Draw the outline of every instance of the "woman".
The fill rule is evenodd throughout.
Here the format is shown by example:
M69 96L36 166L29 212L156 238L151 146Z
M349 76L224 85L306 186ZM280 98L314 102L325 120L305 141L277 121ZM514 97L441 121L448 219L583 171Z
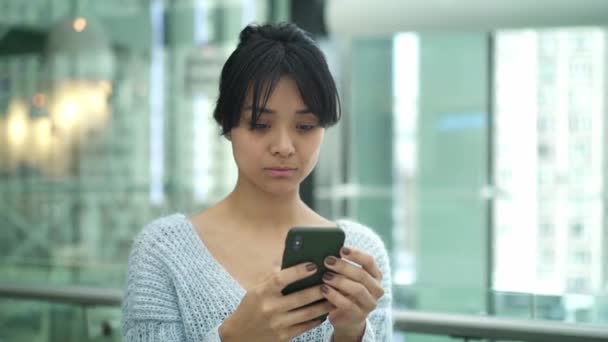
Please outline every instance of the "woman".
M130 256L123 312L123 334L126 341L332 341L388 341L392 335L390 269L386 250L380 238L369 228L343 219L336 223L322 217L304 204L299 196L299 185L316 165L325 129L339 121L339 106L336 88L323 54L306 33L292 24L247 26L240 34L240 42L225 64L221 74L219 98L213 115L230 143L238 169L238 179L234 190L220 202L191 217L176 214L156 220L145 227L135 240ZM346 241L340 258L328 258L324 284L283 296L280 290L292 282L315 274L315 265L300 265L280 270L286 232L293 226L337 227L346 232ZM329 317L324 321L314 319L327 313Z

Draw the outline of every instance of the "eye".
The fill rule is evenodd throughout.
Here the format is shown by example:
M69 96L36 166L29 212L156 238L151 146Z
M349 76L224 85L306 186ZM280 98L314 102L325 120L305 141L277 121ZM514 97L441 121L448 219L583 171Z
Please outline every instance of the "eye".
M253 130L264 130L269 128L270 126L270 125L262 123L250 123L250 129Z
M307 124L301 124L297 126L298 129L305 132L312 130L317 127L317 125Z

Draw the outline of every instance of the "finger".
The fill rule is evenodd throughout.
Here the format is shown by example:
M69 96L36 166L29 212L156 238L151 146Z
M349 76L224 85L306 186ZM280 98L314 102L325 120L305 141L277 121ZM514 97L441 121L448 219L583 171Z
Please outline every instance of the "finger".
M320 285L305 289L286 295L279 299L279 309L283 312L289 311L303 306L314 302L324 298L320 290Z
M313 263L302 263L282 270L278 272L274 272L267 281L270 283L270 288L275 292L279 292L288 285L299 280L309 277L316 273L318 271L318 267Z
M284 316L286 326L289 326L297 324L316 319L317 318L328 313L336 307L324 298L323 298L321 302L308 306L300 308L287 312Z
M329 256L331 257L326 258L325 265L330 270L347 277L356 282L361 284L376 298L380 298L384 293L381 285L378 280L372 277L367 271L360 267L358 267L344 260L339 259Z
M364 312L372 312L376 307L377 301L368 290L366 287L359 283L355 282L348 278L341 275L330 272L327 272L323 277L323 281L344 295L348 298L355 299L358 305L362 308Z
M343 247L340 252L342 258L352 261L360 265L374 278L378 280L382 280L383 275L376 263L374 258L370 255L356 248L352 247Z
M331 303L338 309L347 311L358 316L362 316L363 314L362 309L355 303L350 299L346 297L338 291L325 283L321 288L323 292L325 298Z

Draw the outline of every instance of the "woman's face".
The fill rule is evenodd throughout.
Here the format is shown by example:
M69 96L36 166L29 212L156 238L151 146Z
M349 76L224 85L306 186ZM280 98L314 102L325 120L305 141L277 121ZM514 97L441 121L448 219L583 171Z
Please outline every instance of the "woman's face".
M246 97L238 125L231 130L230 135L234 157L239 170L239 180L250 183L264 191L277 194L282 194L298 190L300 184L310 173L316 164L325 129L319 126L319 121L315 115L311 113L304 103L294 80L289 77L281 77L253 129L251 128L252 100L250 94Z

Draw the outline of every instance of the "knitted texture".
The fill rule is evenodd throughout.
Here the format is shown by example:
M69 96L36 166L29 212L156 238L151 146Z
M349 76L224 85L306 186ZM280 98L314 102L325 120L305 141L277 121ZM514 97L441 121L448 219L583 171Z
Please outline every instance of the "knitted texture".
M135 238L129 258L122 319L123 340L127 342L144 341L164 341L221 342L218 330L223 321L235 311L245 294L245 290L239 284L212 255L198 235L190 220L184 214L175 214L155 220L146 226ZM392 297L390 264L384 244L375 232L360 224L346 220L337 220L338 226L344 230L346 237L345 245L357 248L373 256L383 275L382 285L386 294L378 301L377 308L368 316L363 342L391 341L392 335ZM321 325L294 338L295 342L331 341L333 327L328 319Z

